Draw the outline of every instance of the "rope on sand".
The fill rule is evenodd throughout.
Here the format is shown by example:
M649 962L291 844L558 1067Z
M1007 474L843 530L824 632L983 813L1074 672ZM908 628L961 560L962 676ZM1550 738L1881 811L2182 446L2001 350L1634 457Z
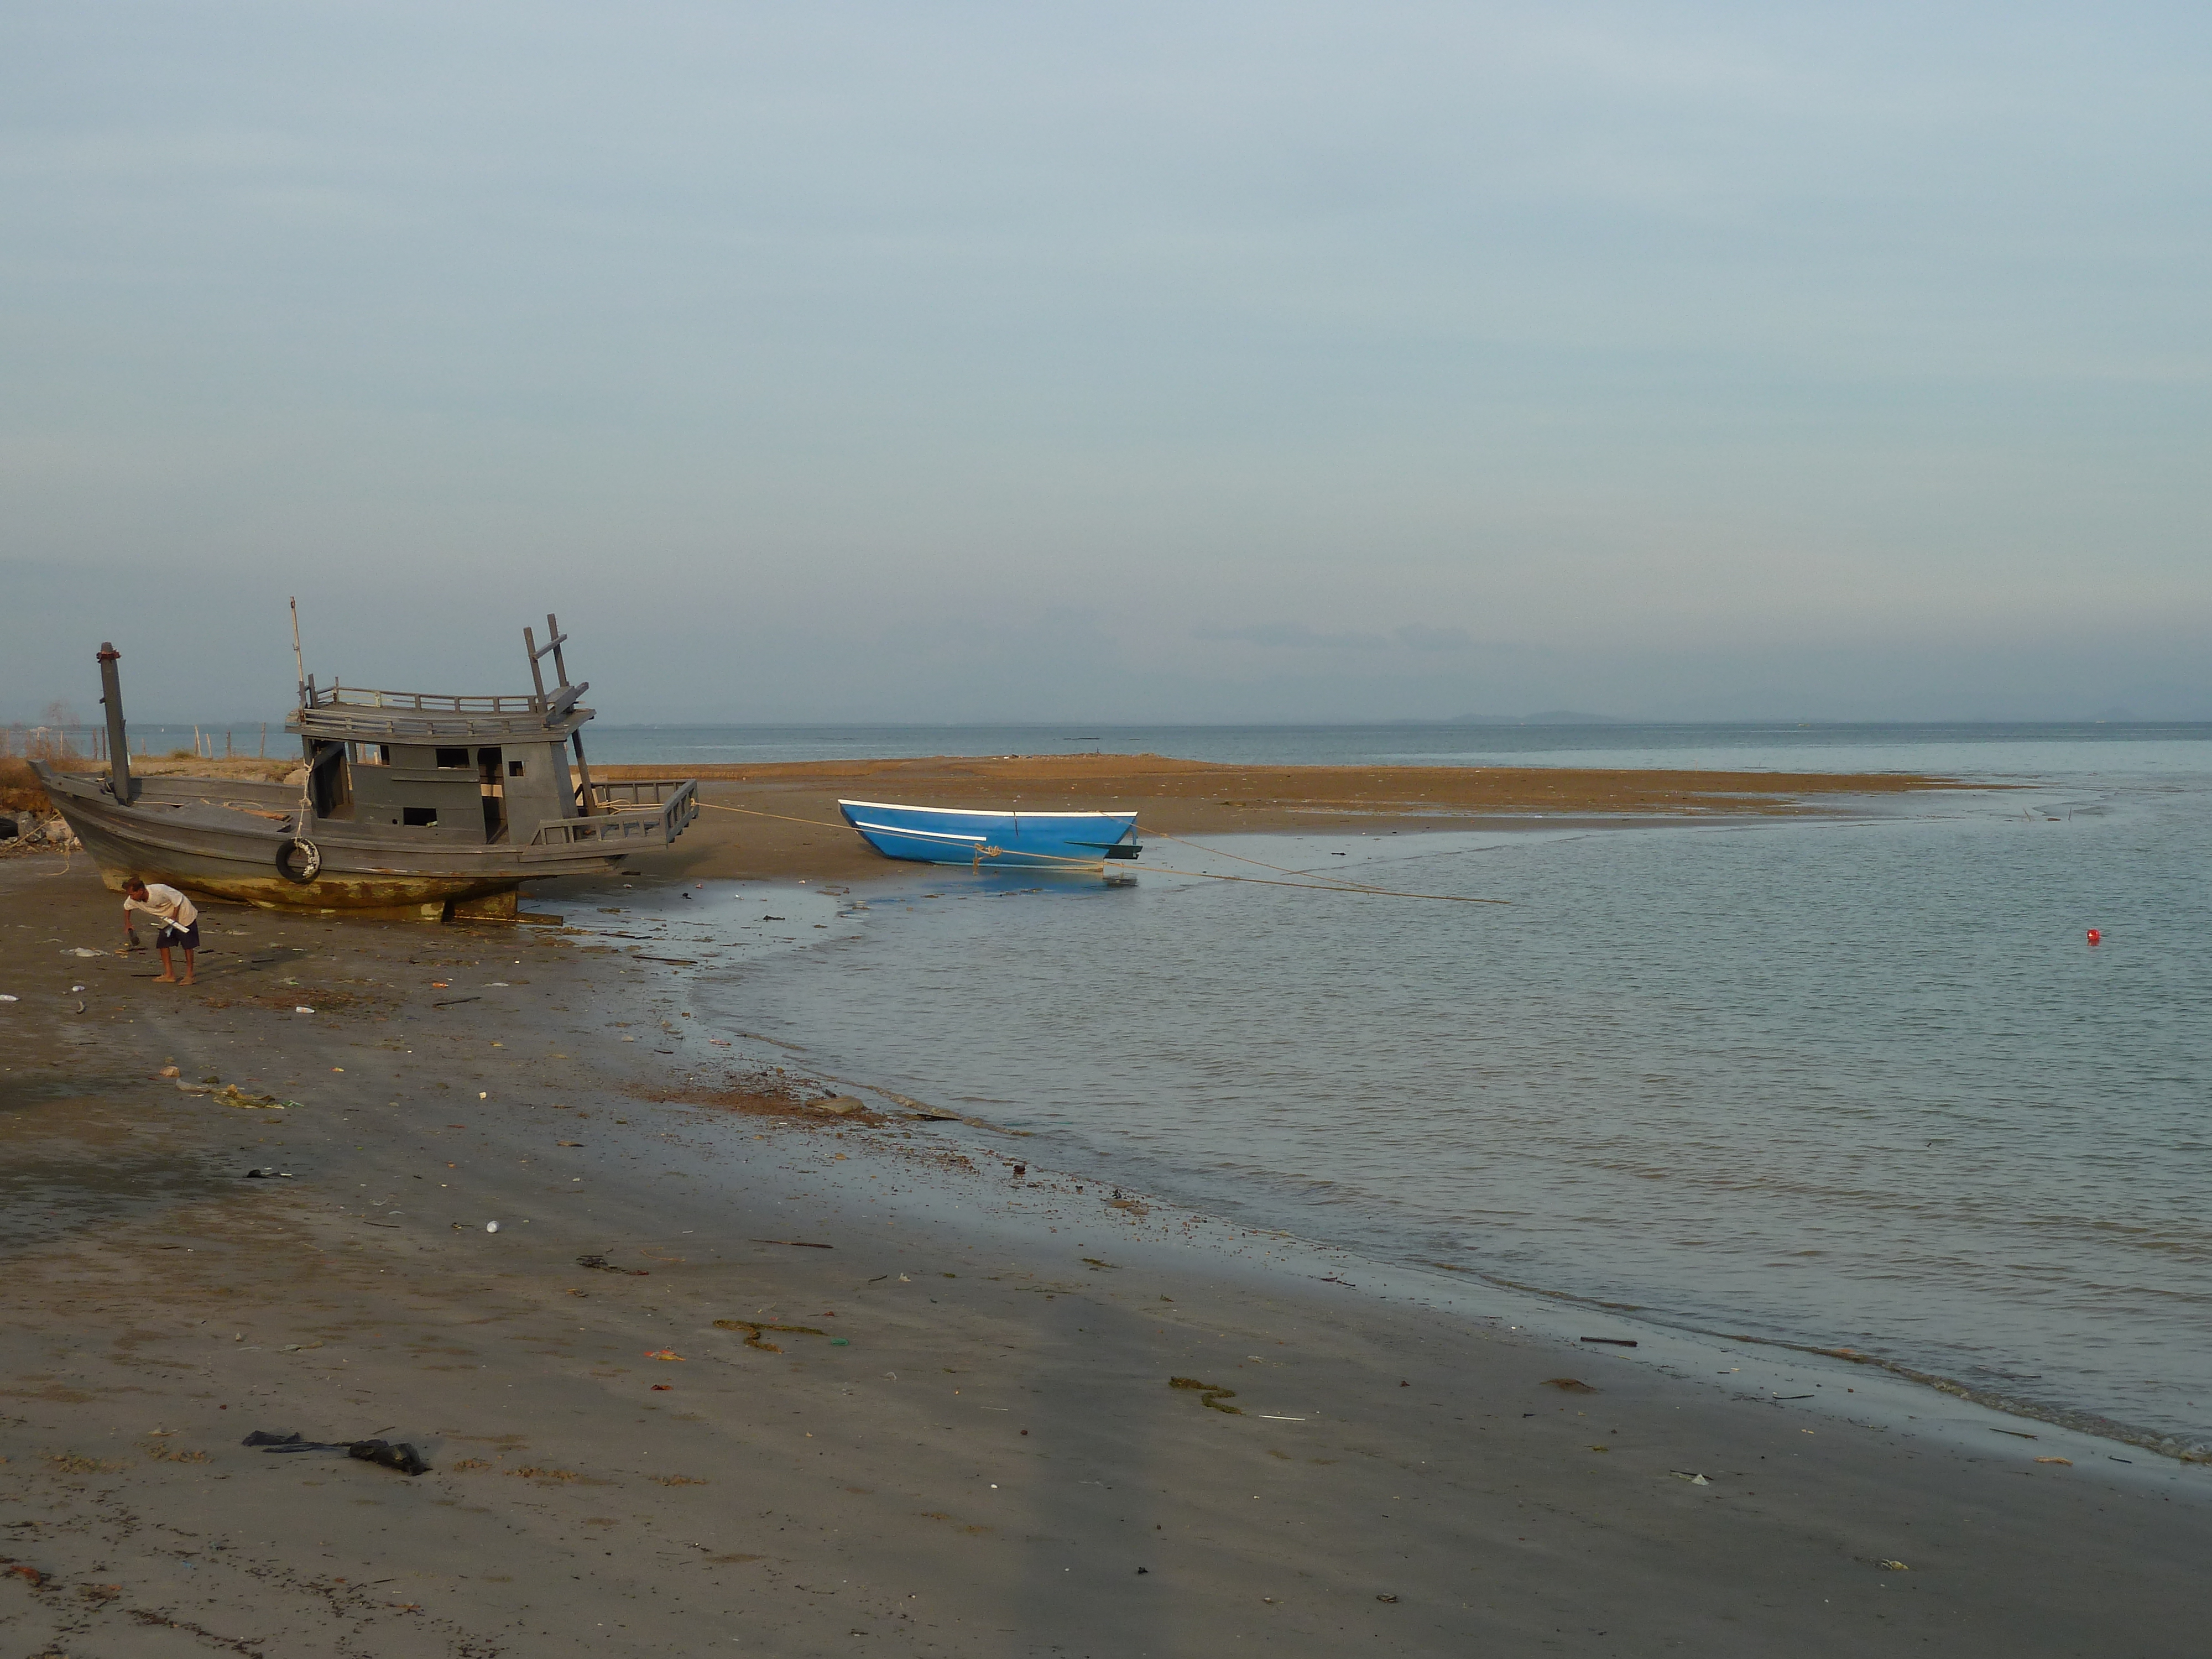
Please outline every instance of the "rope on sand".
M1329 878L1286 880L1215 872L1180 870L1156 865L1145 866L1150 872L1220 881L1282 886L1298 890L1509 906L1513 901L1486 897L1409 891ZM848 829L843 821L816 820L701 800L698 805L712 809L820 828ZM1191 847L1195 850L1276 871L1279 876L1304 876L1304 872L1209 848L1157 831L1147 833L1155 838ZM1031 853L1026 858L1071 868L1070 873L1103 873L1106 861ZM985 858L999 856L998 850L978 848L970 861L974 868L982 869Z

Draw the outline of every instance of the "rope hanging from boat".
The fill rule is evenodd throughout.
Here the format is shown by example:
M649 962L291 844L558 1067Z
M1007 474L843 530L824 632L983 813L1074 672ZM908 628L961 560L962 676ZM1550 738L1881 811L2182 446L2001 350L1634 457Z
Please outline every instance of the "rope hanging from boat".
M1409 891L1328 878L1283 880L1217 872L1186 871L1154 865L1143 867L1150 872L1213 880L1283 886L1306 890L1329 891L1446 902L1510 905L1513 901L1486 897ZM810 819L702 800L698 805L712 809L820 828L850 829L847 823ZM1285 876L1300 876L1303 872L1210 848L1155 830L1146 834L1203 852L1273 870ZM1103 872L1104 860L1091 860L1032 852L1024 856L1030 860L1073 866L1080 872ZM970 864L981 870L985 853L980 847Z

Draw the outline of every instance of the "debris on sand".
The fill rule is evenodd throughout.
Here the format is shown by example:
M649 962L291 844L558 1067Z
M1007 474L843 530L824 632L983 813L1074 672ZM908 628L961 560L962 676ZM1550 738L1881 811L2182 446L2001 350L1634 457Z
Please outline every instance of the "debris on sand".
M1236 1398L1236 1391L1188 1377L1170 1377L1168 1385L1172 1389L1200 1392L1203 1407L1231 1414L1243 1414L1241 1407L1222 1404L1221 1401Z
M307 1441L297 1432L282 1436L257 1430L244 1438L240 1444L280 1454L343 1451L351 1458L376 1464L410 1476L426 1474L430 1468L410 1443L394 1444L380 1439L368 1438L349 1442L319 1443Z
M787 1334L827 1334L819 1328L779 1323L723 1319L713 1322L717 1329L746 1331L745 1346L769 1352L782 1352L782 1349L777 1345L764 1340L762 1333L769 1331Z
M1556 1377L1546 1380L1541 1385L1556 1389L1565 1393L1593 1394L1599 1391L1593 1386L1577 1379L1570 1377Z
M601 1270L631 1276L650 1276L650 1270L621 1268L609 1262L603 1255L587 1255L576 1257L576 1265L590 1269Z
M395 1445L379 1439L369 1439L353 1443L347 1449L349 1456L356 1460L368 1462L413 1477L428 1472L429 1465L423 1462L413 1446L404 1443Z
M216 1103L251 1109L284 1109L300 1105L298 1102L284 1102L270 1095L248 1093L232 1085L215 1087L211 1079L209 1084L193 1085L177 1080L175 1086L185 1093L210 1097Z

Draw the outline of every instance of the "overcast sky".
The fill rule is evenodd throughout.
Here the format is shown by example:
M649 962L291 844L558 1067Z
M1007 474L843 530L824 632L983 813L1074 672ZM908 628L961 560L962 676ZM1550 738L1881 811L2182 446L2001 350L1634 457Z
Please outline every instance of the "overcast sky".
M2200 4L1257 3L597 4L23 3L0 8L0 719L96 697L95 647L117 641L134 715L281 716L292 694L287 594L300 595L311 670L356 684L478 691L526 684L519 629L557 610L604 720L1343 720L1577 708L1637 717L2211 715L2212 13Z

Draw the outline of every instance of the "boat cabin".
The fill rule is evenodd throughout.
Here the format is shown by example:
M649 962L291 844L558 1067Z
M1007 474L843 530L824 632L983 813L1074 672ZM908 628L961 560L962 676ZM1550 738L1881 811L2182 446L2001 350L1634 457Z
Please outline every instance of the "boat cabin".
M555 631L544 648L525 630L536 690L520 696L445 695L318 685L307 676L287 729L301 738L313 819L399 831L412 840L468 844L565 842L591 837L569 823L608 810L607 789L594 791L583 756L580 731L595 713L577 702L589 683L545 686L539 659L558 653L565 637Z

